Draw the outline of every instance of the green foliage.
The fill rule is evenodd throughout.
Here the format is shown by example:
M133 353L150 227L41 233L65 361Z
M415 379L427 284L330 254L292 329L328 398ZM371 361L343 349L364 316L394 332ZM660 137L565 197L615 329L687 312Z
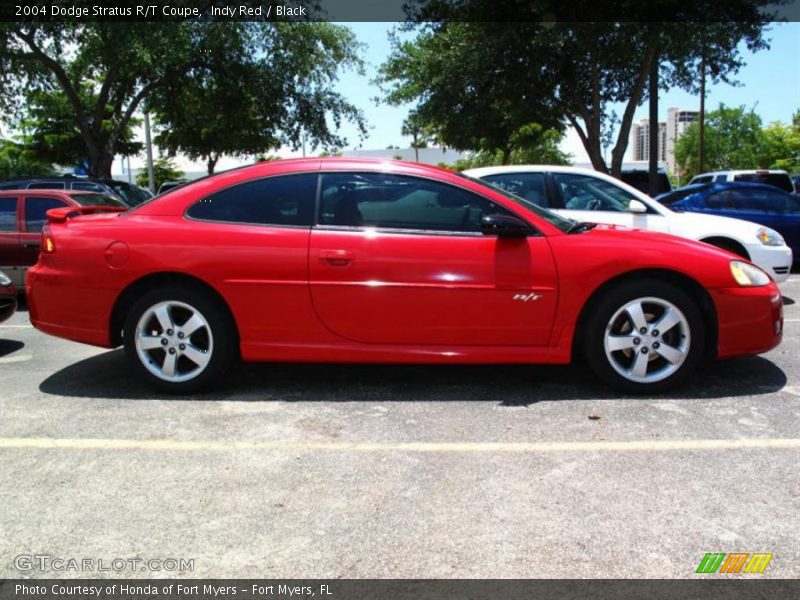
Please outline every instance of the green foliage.
M349 29L330 23L275 23L245 22L241 23L209 23L204 30L205 46L205 64L190 71L186 76L168 83L153 94L147 104L157 115L157 144L171 153L183 152L191 158L204 160L211 174L219 158L224 155L240 157L265 152L285 144L298 149L305 139L313 148L322 146L328 149L345 145L347 141L335 133L344 120L354 121L364 133L363 118L358 110L332 89L341 68L362 68L357 53L359 47Z
M468 158L462 159L451 165L443 165L458 171L462 171L467 169L505 164L534 164L567 165L572 164L572 157L558 149L563 134L553 130L545 131L542 138L534 145L521 147L512 151L507 162L503 163L503 151L473 153Z
M34 157L31 152L22 145L8 140L0 139L0 181L6 180L11 178L28 177L47 177L56 175L55 171L50 163L44 162Z
M356 54L358 47L350 31L338 25L316 22L92 22L0 23L0 118L8 125L19 128L24 119L39 147L47 156L86 157L91 175L109 176L114 154L130 152L130 132L133 116L148 98L162 110L159 121L166 129L162 141L170 150L183 150L194 156L217 160L221 154L261 153L285 142L297 148L305 134L313 145L342 145L343 141L335 133L344 119L363 124L359 112L332 89L341 66L359 66ZM75 0L74 7L85 7L94 4L84 0ZM57 108L54 117L46 116L49 108ZM36 114L27 114L30 105Z
M652 64L658 64L661 88L677 85L691 90L695 83L701 58L705 59L712 80L731 81L743 62L738 43L744 40L750 51L766 47L762 34L768 16L758 11L771 0L731 0L724 5L707 0L677 6L668 0L646 3L622 0L614 5L614 12L629 19L624 22L608 22L606 6L585 0L569 2L510 0L410 0L405 8L419 33L415 41L393 41L393 53L381 69L378 81L384 88L385 100L392 104L416 102L415 111L426 124L439 132L444 143L457 149L491 153L501 149L505 163L517 147L511 138L524 127L537 123L543 130L560 128L565 120L575 128L596 169L606 170L602 147L612 145L612 171L620 171L635 110L643 101ZM609 105L622 102L624 110L618 121L609 111ZM514 15L515 22L496 22L496 15ZM617 130L615 143L609 138L613 129Z
M790 172L800 169L800 128L779 123L774 123L763 129L761 119L752 109L748 110L743 106L730 108L720 103L719 109L706 113L704 133L704 172L728 169L742 169L767 168L784 169ZM681 173L681 179L684 183L700 172L699 161L699 124L695 121L676 141L675 154Z
M26 117L29 104L40 111L28 124L38 129L32 133L46 151L73 157L79 155L88 159L90 175L109 176L114 155L122 150L129 139L131 119L145 97L167 81L180 77L201 60L202 25L186 23L102 22L83 23L67 22L25 23L0 23L0 73L4 74L0 95L0 103L7 120L17 119L15 124ZM57 109L57 119L42 119L42 115L50 106ZM77 137L83 142L83 152L73 146ZM64 123L64 131L58 131L56 124L61 119ZM89 6L88 2L76 0L75 6ZM68 145L64 151L53 146Z
M153 169L155 181L155 189L157 190L165 182L183 179L184 173L175 166L169 158L164 157L160 157L153 163ZM137 173L135 183L141 187L149 189L149 181L148 172L146 167Z

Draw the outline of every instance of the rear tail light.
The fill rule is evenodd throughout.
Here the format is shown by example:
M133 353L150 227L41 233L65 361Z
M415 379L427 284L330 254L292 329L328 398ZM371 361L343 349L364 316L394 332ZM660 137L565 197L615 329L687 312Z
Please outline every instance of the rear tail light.
M51 254L55 252L55 243L53 238L49 227L45 226L42 231L42 253L47 254Z

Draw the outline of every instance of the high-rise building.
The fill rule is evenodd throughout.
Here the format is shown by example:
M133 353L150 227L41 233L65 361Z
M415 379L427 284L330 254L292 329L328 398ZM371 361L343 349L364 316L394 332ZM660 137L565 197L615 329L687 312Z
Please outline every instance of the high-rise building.
M675 160L675 143L677 138L684 133L687 127L699 117L699 111L678 109L679 108L669 108L667 112L667 120L666 127L667 131L666 138L666 156L665 160L669 169L673 174L678 175L679 169Z
M645 161L649 160L650 144L650 123L649 119L641 119L638 124L633 124L631 132L631 144L633 147L633 161ZM666 161L667 123L660 122L658 125L658 132L657 161Z

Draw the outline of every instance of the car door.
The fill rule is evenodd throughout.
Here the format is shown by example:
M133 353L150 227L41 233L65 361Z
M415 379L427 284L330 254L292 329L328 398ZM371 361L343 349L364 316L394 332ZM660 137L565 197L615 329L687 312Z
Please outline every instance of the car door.
M20 260L19 252L20 238L18 219L18 196L2 196L0 200L0 270L7 274L15 285L20 285L22 281L22 276L19 268Z
M529 237L512 239L481 234L481 218L487 214L511 214L508 210L483 197L459 187L438 181L402 175L352 172L322 174L317 224L312 231L309 258L310 285L315 310L326 327L337 335L353 341L380 344L461 345L547 345L557 302L557 274L547 239L533 232Z
M647 205L647 213L635 213L628 210L631 199L644 203L642 200L618 186L603 179L589 175L572 173L554 172L552 178L561 208L555 211L562 215L583 222L592 222L619 225L640 229L664 232L669 232L668 219L651 207Z
M44 195L33 195L27 194L22 196L22 230L20 234L19 256L20 260L19 264L25 268L32 266L37 262L41 247L41 231L47 221L46 212L51 209L69 206L67 202L61 199Z

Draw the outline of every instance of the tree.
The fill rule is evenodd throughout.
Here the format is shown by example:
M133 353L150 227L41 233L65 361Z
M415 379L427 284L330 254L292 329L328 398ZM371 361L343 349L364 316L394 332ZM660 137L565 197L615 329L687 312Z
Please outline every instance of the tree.
M83 144L83 154L88 162L90 175L108 177L114 156L125 139L135 113L145 98L165 82L179 78L192 66L202 61L202 25L182 23L130 22L123 23L103 22L81 23L67 22L25 23L0 23L0 70L4 75L0 93L0 106L6 113L21 117L20 109L28 103L19 100L34 97L41 106L67 105L73 127ZM76 5L89 5L89 2L75 1Z
M561 116L554 108L552 97L540 88L538 79L532 75L540 68L524 54L513 54L507 49L518 47L530 30L539 24L522 24L521 28L498 28L495 23L450 21L419 25L420 31L415 41L401 41L396 35L393 39L393 53L379 70L378 82L384 91L384 100L393 106L416 101L413 117L416 129L426 128L435 132L439 143L458 149L501 154L503 163L508 163L511 154L521 143L530 141L520 134L532 123L540 126L539 131L561 127Z
M35 159L27 149L22 145L9 140L0 139L0 180L24 177L45 177L52 176L56 174L51 164Z
M768 168L766 153L766 139L763 132L761 119L752 109L746 110L744 106L730 107L720 104L718 109L707 113L705 129L705 153L704 170L709 171L728 169ZM698 122L689 125L684 132L676 141L676 161L684 178L690 178L699 173L699 163Z
M355 110L330 90L339 63L353 64L355 45L339 26L316 23L188 22L61 22L0 24L0 109L19 118L30 94L61 94L69 108L72 123L83 145L91 176L110 176L111 163L143 102L164 88L180 89L185 77L191 88L203 74L213 73L215 84L236 89L240 67L256 63L270 69L260 75L260 91L277 91L276 98L267 95L259 99L268 106L259 113L240 115L249 123L262 118L261 130L274 134L270 141L288 141L296 146L303 131L325 144L340 140L329 131L326 119L330 118L336 128L344 118L356 118ZM211 109L188 102L186 110L195 116L206 110L205 116L214 115L231 96L227 93L220 95L211 94ZM89 2L78 0L72 4L90 6ZM184 110L176 102L173 109ZM46 101L60 103L59 98Z
M241 157L266 152L287 143L296 149L304 140L310 141L313 149L320 145L326 148L345 146L346 141L334 132L344 120L352 120L364 131L363 118L358 110L332 89L341 67L361 68L354 36L348 29L329 23L271 23L210 23L204 32L206 43L206 64L189 71L185 77L167 84L155 92L148 101L148 106L156 113L157 129L156 143L171 154L183 152L193 159L203 159L210 175L222 155Z
M794 114L794 121L792 125L788 125L781 123L772 123L764 129L765 161L768 168L785 170L791 174L800 172L800 118L800 110Z
M646 97L646 83L654 65L658 66L661 86L694 86L699 59L712 57L715 67L711 77L724 80L743 64L737 45L743 40L752 51L766 46L761 34L769 16L758 12L769 0L733 0L722 5L706 0L682 5L668 0L646 4L625 0L614 5L614 13L626 15L627 22L609 22L603 4L581 0L569 3L517 0L419 0L408 3L409 18L419 22L421 49L415 52L411 41L398 46L384 68L383 78L400 82L388 94L389 101L419 101L422 108L440 101L439 109L463 107L461 100L482 93L505 101L495 112L481 112L480 117L501 128L504 118L518 126L521 122L510 115L534 99L551 109L575 128L596 170L607 171L602 149L611 129L618 127L611 154L611 172L619 175L636 108ZM459 37L452 36L447 18L460 18ZM428 48L457 57L452 60L431 57ZM618 122L609 106L621 102L623 110ZM513 15L514 22L481 22L498 19L497 15ZM477 69L485 73L464 81L464 72L471 74ZM479 131L468 120L465 125L466 131ZM450 70L432 68L428 65L447 65ZM507 128L500 137L508 140ZM430 38L441 38L438 44Z
M417 114L412 112L403 123L401 131L402 136L412 136L411 148L415 149L415 161L419 163L419 148L427 148L430 137L422 120Z
M180 180L184 177L184 173L175 166L169 158L164 157L160 157L153 163L153 169L155 181L155 188L157 191L164 182ZM149 188L149 177L146 169L142 169L137 173L136 180L136 184L144 188Z
M511 153L506 164L535 164L568 165L572 163L572 157L559 149L559 144L563 136L562 134L553 130L547 130L537 144L518 148ZM501 152L484 152L473 153L468 158L457 161L449 167L459 171L480 167L501 165L504 158Z

